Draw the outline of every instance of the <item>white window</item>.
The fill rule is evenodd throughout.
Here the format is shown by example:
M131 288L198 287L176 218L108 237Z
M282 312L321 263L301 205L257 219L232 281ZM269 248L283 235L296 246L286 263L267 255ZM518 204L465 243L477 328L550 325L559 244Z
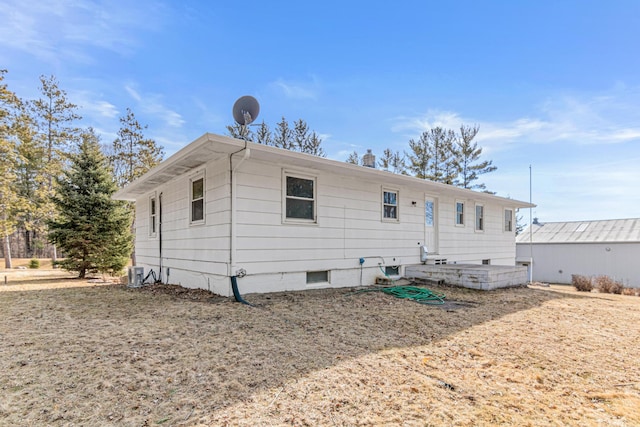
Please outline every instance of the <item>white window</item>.
M205 213L205 184L203 175L200 175L190 180L190 222L193 224L197 224L204 223Z
M455 223L456 225L463 226L464 224L464 202L458 202L460 201L456 202L456 209L455 216L456 214Z
M149 198L149 235L155 238L157 230L157 200L155 195Z
M511 209L505 209L504 212L504 231L507 232L512 232L513 230L513 210Z
M290 222L316 222L316 181L315 177L296 175L285 173L284 186L284 190L285 198L284 203L285 221Z
M398 212L398 191L394 190L387 189L383 189L382 193L383 205L383 220L395 220L397 221L399 217Z
M476 205L475 210L476 215L475 222L475 230L478 231L483 231L484 229L484 206L482 205Z

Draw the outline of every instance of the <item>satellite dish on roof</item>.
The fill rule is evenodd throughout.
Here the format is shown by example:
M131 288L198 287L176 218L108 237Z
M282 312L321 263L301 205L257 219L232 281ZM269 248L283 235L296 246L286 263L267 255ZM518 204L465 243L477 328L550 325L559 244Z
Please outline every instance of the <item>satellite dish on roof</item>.
M259 114L260 108L258 101L254 97L246 95L239 98L234 104L232 112L233 112L233 117L236 122L241 125L247 126L255 120Z

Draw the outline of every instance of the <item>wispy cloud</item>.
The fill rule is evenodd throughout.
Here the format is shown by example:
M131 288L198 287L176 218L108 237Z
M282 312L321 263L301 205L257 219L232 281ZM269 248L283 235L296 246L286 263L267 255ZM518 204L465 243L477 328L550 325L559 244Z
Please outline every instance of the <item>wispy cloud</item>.
M162 123L169 127L177 128L181 128L185 121L180 113L173 110L165 105L163 99L162 95L154 93L142 93L136 88L134 83L129 83L124 86L125 90L137 104L135 109L144 113L144 114L153 116L159 123Z
M318 80L314 75L311 80L307 82L295 81L286 81L281 78L270 84L283 93L287 98L299 100L303 100L307 99L314 100L318 97L320 89L320 84Z
M415 137L424 131L436 126L457 129L461 124L470 125L477 125L481 128L477 140L491 151L504 149L514 144L530 143L537 144L564 142L575 145L614 144L640 140L640 89L631 90L617 86L607 93L588 96L582 95L565 95L549 98L530 116L503 121L477 117L465 117L453 111L431 110L422 115L397 117L393 121L392 131L402 133L410 137Z
M58 0L54 1L40 0L29 1L15 0L0 1L0 20L4 23L0 27L0 46L21 51L49 62L69 60L86 63L92 61L91 48L100 48L126 55L134 50L138 43L137 33L141 31L154 31L161 27L164 15L162 6L143 0L134 2L122 1L76 0Z

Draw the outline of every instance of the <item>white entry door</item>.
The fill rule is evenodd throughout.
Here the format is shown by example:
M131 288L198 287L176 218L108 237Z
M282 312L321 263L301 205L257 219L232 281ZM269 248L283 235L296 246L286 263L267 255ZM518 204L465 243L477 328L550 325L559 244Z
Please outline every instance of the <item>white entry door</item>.
M437 199L430 196L425 196L424 211L425 246L427 246L427 250L429 254L438 254L438 213Z

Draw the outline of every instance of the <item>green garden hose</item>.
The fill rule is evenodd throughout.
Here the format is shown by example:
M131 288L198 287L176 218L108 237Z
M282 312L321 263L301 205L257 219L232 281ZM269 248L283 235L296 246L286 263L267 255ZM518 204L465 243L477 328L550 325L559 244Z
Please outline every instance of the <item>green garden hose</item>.
M439 305L444 304L445 294L438 294L426 288L422 288L411 286L394 286L392 287L383 287L360 290L355 293L364 292L383 292L396 298L407 299L423 304L428 304Z

